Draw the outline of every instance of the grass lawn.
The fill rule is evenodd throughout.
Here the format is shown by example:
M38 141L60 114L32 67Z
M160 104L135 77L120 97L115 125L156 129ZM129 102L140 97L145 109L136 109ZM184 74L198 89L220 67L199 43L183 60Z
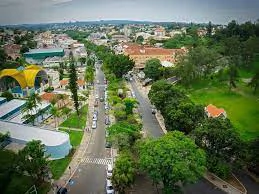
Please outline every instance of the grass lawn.
M63 159L55 160L50 162L50 166L53 176L54 179L56 179L60 178L66 169L72 159L75 149L73 149L79 145L80 145L83 135L83 131L77 131L69 130L71 131L64 129L60 129L58 130L64 131L68 133L70 137L70 142L73 147L70 154L64 158Z
M74 153L74 149L72 149L69 155L62 159L56 160L51 161L50 164L51 171L54 179L56 179L60 178L66 169L72 159Z
M259 116L259 96L252 95L252 89L248 90L249 89L240 83L237 88L238 92L231 91L230 92L226 86L218 84L205 85L203 80L203 84L198 84L193 87L189 92L191 99L195 102L206 105L210 104L214 104L216 106L220 108L221 107L225 109L228 117L236 128L238 132L243 140L250 140L256 137L259 137L259 126L258 122ZM249 91L249 93L246 92Z
M76 113L77 112L72 113L60 126L66 127L77 128L84 129L85 127L87 117L87 113L88 109L87 105L83 106L80 110L80 114L79 118Z
M69 130L65 129L58 129L60 130L68 133L70 137L70 142L73 147L78 147L76 146L80 145L83 135L83 131L76 131L70 130L70 133Z

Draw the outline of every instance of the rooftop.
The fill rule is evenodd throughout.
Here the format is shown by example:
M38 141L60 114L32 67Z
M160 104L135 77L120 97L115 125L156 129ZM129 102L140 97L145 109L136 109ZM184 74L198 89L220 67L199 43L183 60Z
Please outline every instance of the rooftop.
M21 140L27 142L33 140L41 140L41 142L47 146L57 146L69 141L69 136L67 133L49 130L39 128L31 126L18 124L9 122L0 121L0 132L3 133L10 132L10 136L15 139Z
M46 49L30 49L30 51L25 53L26 54L35 54L42 53L57 52L64 52L64 49L60 48L48 48Z
M21 107L22 106L27 102L24 100L12 99L14 100L12 100L1 105L0 106L0 118L2 118L4 116L17 108Z
M222 108L218 108L215 106L211 104L210 104L205 108L209 115L207 116L215 118L221 116L219 115L224 114L226 113L224 109Z

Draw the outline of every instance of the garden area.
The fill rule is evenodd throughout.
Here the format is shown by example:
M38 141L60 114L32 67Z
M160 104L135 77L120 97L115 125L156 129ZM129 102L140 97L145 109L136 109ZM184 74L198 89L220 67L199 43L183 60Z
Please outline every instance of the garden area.
M88 105L86 105L82 107L79 111L80 111L80 115L78 116L76 112L74 112L71 114L70 115L60 126L63 127L73 128L84 129L86 124L87 114L88 109Z
M196 83L192 85L191 90L189 89L190 97L194 102L202 104L206 106L211 103L219 108L224 108L227 114L227 116L231 121L240 135L243 140L248 141L253 139L259 136L259 127L257 119L259 118L259 95L252 95L251 89L244 85L244 83L239 83L237 88L229 91L227 84L217 83L207 82L203 80L202 83ZM250 90L250 94L248 91L246 90Z

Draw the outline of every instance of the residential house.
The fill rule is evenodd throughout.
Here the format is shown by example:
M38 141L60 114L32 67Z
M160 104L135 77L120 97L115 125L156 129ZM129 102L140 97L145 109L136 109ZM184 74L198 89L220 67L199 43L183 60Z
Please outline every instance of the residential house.
M205 112L208 117L217 118L217 117L221 117L226 118L227 116L226 111L222 108L218 108L215 106L211 104L210 104L206 107L205 108Z
M20 53L21 46L16 44L7 44L3 46L4 50L8 57L9 57L14 60L20 57L21 56Z

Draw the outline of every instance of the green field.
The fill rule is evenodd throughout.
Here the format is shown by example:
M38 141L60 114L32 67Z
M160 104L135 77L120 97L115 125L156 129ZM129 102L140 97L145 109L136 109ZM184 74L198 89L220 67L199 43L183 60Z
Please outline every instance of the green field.
M226 85L217 83L218 84L207 84L204 80L203 83L198 84L194 85L190 91L189 89L189 95L193 101L205 105L212 104L220 108L221 107L225 109L228 117L236 128L240 135L242 139L247 141L259 136L259 126L258 122L259 116L259 97L252 94L252 90L243 84L238 83L238 88L234 91L229 91Z
M87 114L88 108L87 106L89 105L87 105L83 106L80 110L80 114L81 115L77 116L76 112L72 113L60 126L65 127L75 128L84 129L86 124Z
M76 131L64 129L58 129L60 130L68 133L70 137L70 142L73 147L78 147L76 146L80 145L83 135L83 131Z
M50 164L50 168L54 179L56 179L60 178L68 166L69 164L72 159L74 152L74 150L72 149L69 155L62 159L56 160L51 161Z

